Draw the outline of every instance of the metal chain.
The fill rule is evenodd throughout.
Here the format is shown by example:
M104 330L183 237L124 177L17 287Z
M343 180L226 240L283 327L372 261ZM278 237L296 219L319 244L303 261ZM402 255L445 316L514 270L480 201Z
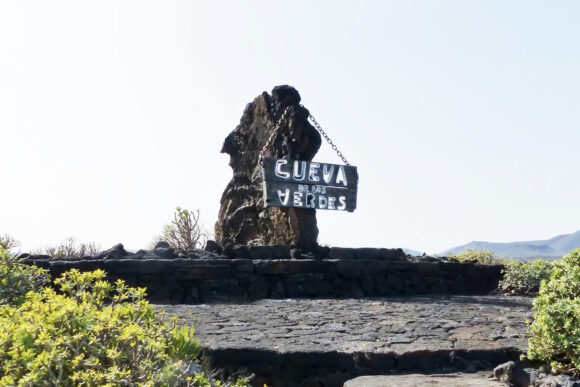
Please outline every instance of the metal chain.
M281 128L283 123L291 110L292 110L292 106L287 106L282 115L276 124L274 129L271 134L261 151L259 155L259 161L260 165L263 165L263 159L267 150L267 149L271 147L273 143L275 138L279 132Z
M263 159L268 148L272 146L275 138L282 128L282 124L285 120L290 112L294 108L291 106L287 106L267 141L264 146L259 155L259 161L260 165L263 165ZM315 127L323 137L331 146L336 153L346 166L350 166L350 164L337 147L322 128L311 114L309 114L309 118L312 122Z
M343 155L341 151L339 151L337 147L322 128L321 127L312 115L311 113L308 118L311 120L315 127L329 144L330 144L332 148L337 154L341 159L346 166L350 166L350 164L347 160Z

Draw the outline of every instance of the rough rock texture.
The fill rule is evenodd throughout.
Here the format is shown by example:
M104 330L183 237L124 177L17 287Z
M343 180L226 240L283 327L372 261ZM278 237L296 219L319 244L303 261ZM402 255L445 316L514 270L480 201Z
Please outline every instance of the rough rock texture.
M373 376L363 376L347 381L343 387L413 387L422 386L445 387L505 387L506 384L495 380L491 380L484 371L479 373L456 373L432 375L413 374L403 375Z
M321 143L320 135L308 122L309 111L299 105L300 97L297 91L289 86L276 86L270 95L265 92L246 106L239 125L226 137L221 151L230 155L230 165L233 170L233 177L227 186L220 201L221 205L216 226L217 241L222 247L231 244L257 245L286 244L309 250L316 246L318 231L315 210L311 209L279 208L264 208L262 184L262 171L258 161L259 154L287 106L295 106L283 126L284 130L275 138L272 149L268 149L267 156L292 159L311 160L317 152Z
M574 376L566 375L559 375L547 374L535 368L524 368L524 364L519 362L509 361L494 368L493 373L493 377L498 380L503 382L512 387L526 387L530 386L539 387L580 387L580 380Z
M502 265L481 265L466 263L409 261L396 249L351 249L350 258L334 259L314 259L305 257L298 259L275 259L292 253L287 246L269 246L265 248L252 246L244 249L233 249L230 256L199 250L190 250L185 257L178 256L169 249L161 247L151 250L130 253L117 259L108 254L101 258L92 257L74 260L52 260L37 256L29 256L22 261L48 269L53 277L73 268L83 271L101 269L107 272L109 280L124 279L129 285L146 287L150 301L161 303L194 303L227 300L245 301L266 298L306 298L351 297L355 298L398 295L435 294L487 294L496 289L501 276Z
M345 381L361 375L409 372L451 372L460 370L470 372L492 368L499 363L517 359L527 346L525 321L530 318L532 299L523 297L487 296L428 296L375 299L315 300L265 300L242 304L208 304L192 306L158 305L169 313L179 315L183 322L193 322L196 327L196 334L217 367L230 366L246 367L258 376L255 385L285 386L304 385L342 386Z

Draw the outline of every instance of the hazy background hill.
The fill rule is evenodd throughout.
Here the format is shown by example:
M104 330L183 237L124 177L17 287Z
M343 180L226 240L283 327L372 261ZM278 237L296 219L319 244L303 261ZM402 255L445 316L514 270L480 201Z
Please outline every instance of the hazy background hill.
M575 248L580 248L580 230L572 234L560 235L547 240L541 240L501 243L474 241L460 246L454 247L437 254L443 256L451 254L458 254L468 249L486 249L495 252L496 254L511 258L527 259L532 258L545 258L550 259L559 258Z

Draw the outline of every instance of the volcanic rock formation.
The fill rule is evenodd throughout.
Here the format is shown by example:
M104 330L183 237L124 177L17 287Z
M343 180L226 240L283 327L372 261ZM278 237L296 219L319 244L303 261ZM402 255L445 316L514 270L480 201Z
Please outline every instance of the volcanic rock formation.
M270 95L264 92L247 105L239 124L225 139L221 152L230 155L230 165L233 170L233 177L225 189L220 202L221 206L215 228L217 241L222 247L231 244L254 245L273 245L280 244L291 245L309 251L317 246L318 231L315 210L295 208L264 208L262 169L258 159L260 152L268 140L285 109L289 106L293 107L274 140L271 149L267 149L266 156L289 159L312 160L321 145L321 137L314 127L308 122L309 111L300 105L300 94L292 87L285 85L275 87Z

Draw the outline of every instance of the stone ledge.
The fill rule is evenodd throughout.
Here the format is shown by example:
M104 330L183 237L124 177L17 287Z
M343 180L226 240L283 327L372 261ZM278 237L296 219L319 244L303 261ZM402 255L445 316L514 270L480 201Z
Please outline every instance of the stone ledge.
M400 295L435 294L487 294L495 290L501 277L502 265L481 265L468 263L438 262L393 261L382 259L291 259L269 260L229 259L198 259L178 258L172 259L125 258L121 259L57 260L23 260L29 264L34 264L48 269L53 277L59 276L62 272L75 268L82 271L101 269L106 271L110 279L123 279L133 286L147 287L152 302L195 303L224 299L253 300L267 298L355 298Z

